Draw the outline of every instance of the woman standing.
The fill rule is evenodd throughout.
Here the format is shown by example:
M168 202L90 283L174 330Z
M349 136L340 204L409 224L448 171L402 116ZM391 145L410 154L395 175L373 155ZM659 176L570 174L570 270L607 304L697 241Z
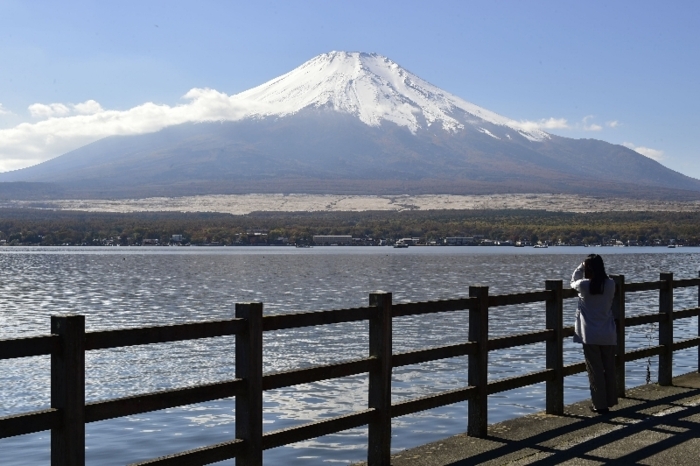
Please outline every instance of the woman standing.
M604 414L609 412L609 408L618 403L615 370L615 354L617 342L615 321L611 310L615 289L615 282L607 276L602 258L598 255L592 254L574 271L571 282L571 287L577 290L579 295L578 309L576 313L574 341L583 344L584 355L589 379L592 402L591 411Z

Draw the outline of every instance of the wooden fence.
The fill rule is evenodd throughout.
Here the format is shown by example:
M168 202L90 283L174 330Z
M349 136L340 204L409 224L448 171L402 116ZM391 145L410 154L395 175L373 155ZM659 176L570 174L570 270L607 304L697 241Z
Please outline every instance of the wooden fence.
M51 316L51 335L27 338L0 340L0 360L51 354L51 409L0 417L0 438L51 430L51 462L52 466L85 465L85 423L231 397L236 397L235 440L138 463L142 465L199 465L235 458L239 465L261 465L265 450L361 426L368 426L368 465L390 465L391 418L468 400L467 434L473 436L485 436L487 431L487 395L542 382L546 382L546 412L562 415L564 406L564 377L585 371L585 363L563 365L563 339L573 335L573 327L563 327L563 300L577 297L575 290L563 289L562 281L546 281L545 291L490 296L486 286L469 286L469 298L413 303L393 304L391 293L370 293L369 307L269 316L263 316L263 303L236 304L235 319L164 326L91 332L85 332L85 319L82 315ZM85 351L215 337L236 334L234 380L96 402L85 403ZM625 392L625 362L659 355L658 383L662 385L671 385L673 351L698 346L700 362L700 325L697 338L674 342L672 321L700 315L700 278L675 280L672 273L662 273L659 281L626 284L623 276L615 276L616 292L613 308L619 318L617 370L619 395ZM264 374L262 362L263 332L357 321L369 321L369 357L340 363L284 372ZM368 406L366 410L296 427L263 433L263 391L363 373L369 373ZM401 353L392 353L392 320L396 318L458 310L469 310L468 342ZM468 387L391 404L391 368L468 355ZM546 362L543 370L516 377L487 382L488 351L546 341ZM546 330L489 339L488 308L537 302L546 302ZM659 342L657 346L625 352L625 328L658 322ZM658 312L625 318L626 293L659 290ZM673 288L696 286L699 290L698 307L673 311Z

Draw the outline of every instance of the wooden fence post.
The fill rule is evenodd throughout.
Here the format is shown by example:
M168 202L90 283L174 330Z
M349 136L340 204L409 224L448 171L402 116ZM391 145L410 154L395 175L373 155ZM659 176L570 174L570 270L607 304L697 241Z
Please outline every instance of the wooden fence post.
M368 466L386 466L390 465L391 445L391 386L392 364L392 294L384 292L369 293L369 305L376 309L369 321L369 356L377 359L377 363L369 373L369 387L368 402L369 408L376 410L368 426Z
M618 396L625 397L626 387L625 360L625 322L626 306L625 279L625 275L614 275L610 277L615 281L616 286L616 290L612 308L614 317L617 323L616 329L617 335L616 368L616 381Z
M263 303L237 303L235 307L235 314L237 318L246 319L246 328L245 332L236 336L236 378L244 379L245 389L243 394L236 396L235 404L236 408L235 431L236 438L245 441L244 451L236 459L236 465L241 466L262 466L263 462L262 440L263 420L262 361L263 338L262 325Z
M664 346L663 352L659 355L659 368L658 381L659 385L664 386L672 385L673 338L673 273L660 273L660 280L666 282L660 290L659 299L659 313L663 314L659 326L659 344Z
M477 299L477 304L469 310L469 342L476 342L476 351L468 356L468 384L475 387L476 392L474 397L470 398L468 402L468 423L467 434L476 437L485 437L487 433L487 410L488 356L488 286L469 286L469 296Z
M61 414L59 427L51 430L51 466L85 466L85 419L84 415L85 401L85 317L81 315L68 315L66 316L51 316L51 333L59 335L61 339L59 350L51 354L51 407L59 410Z
M546 382L546 412L549 414L562 415L564 411L564 387L563 364L563 285L562 280L547 280L545 283L546 290L553 292L553 296L546 301L546 329L554 331L554 337L546 341L546 368L554 370L554 380L550 380Z

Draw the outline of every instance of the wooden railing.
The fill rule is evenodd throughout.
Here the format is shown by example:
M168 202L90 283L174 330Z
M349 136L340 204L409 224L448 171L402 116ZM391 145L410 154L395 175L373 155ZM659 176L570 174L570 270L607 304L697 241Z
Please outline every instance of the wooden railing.
M262 303L236 304L234 319L218 321L86 333L84 315L51 316L51 335L0 341L0 360L51 354L51 409L0 417L0 438L51 430L51 465L83 465L85 461L85 424L108 419L230 397L236 397L235 440L174 454L137 464L146 465L199 465L235 458L240 465L262 465L262 451L269 449L361 426L368 426L368 464L389 465L392 418L462 401L468 401L467 435L485 437L487 430L487 395L542 382L546 382L546 412L562 415L564 407L564 377L586 371L584 363L563 365L563 339L573 335L573 327L563 327L563 300L577 297L575 290L563 289L562 281L546 281L545 291L490 296L486 286L469 287L469 298L400 304L393 304L391 293L371 293L368 307L270 316L264 316ZM85 403L85 352L120 347L236 335L234 380L96 402ZM616 292L613 309L618 319L618 390L625 395L625 362L659 355L658 383L671 385L673 352L698 346L700 362L700 327L696 338L673 342L673 320L700 315L700 278L677 280L669 273L663 273L658 281L626 284L623 276L615 276ZM297 370L264 374L262 360L263 332L355 321L369 321L369 357L361 359ZM368 409L296 427L263 433L263 391L363 373L369 373ZM469 310L468 342L401 353L392 353L392 320L396 318L459 310ZM468 387L391 404L391 368L466 355L468 359ZM543 370L524 375L487 382L488 351L546 341L546 361ZM489 339L488 312L491 307L545 302L546 330ZM625 328L658 322L659 345L625 353ZM625 318L626 293L659 290L658 313ZM673 288L696 286L699 290L698 307L673 311Z

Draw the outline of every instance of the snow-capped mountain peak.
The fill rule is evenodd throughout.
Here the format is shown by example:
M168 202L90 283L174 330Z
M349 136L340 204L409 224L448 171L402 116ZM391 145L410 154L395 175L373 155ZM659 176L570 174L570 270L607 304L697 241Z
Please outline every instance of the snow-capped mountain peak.
M518 122L502 116L471 103L440 89L401 67L390 59L374 53L346 52L334 51L317 56L291 71L268 82L236 95L233 99L253 103L249 116L286 116L307 108L330 108L337 111L354 115L367 125L377 126L386 121L405 127L414 133L419 129L437 124L447 131L456 132L464 129L464 124L471 124L484 134L499 138L483 127L483 121L508 128L535 142L550 136L541 130L523 128Z

